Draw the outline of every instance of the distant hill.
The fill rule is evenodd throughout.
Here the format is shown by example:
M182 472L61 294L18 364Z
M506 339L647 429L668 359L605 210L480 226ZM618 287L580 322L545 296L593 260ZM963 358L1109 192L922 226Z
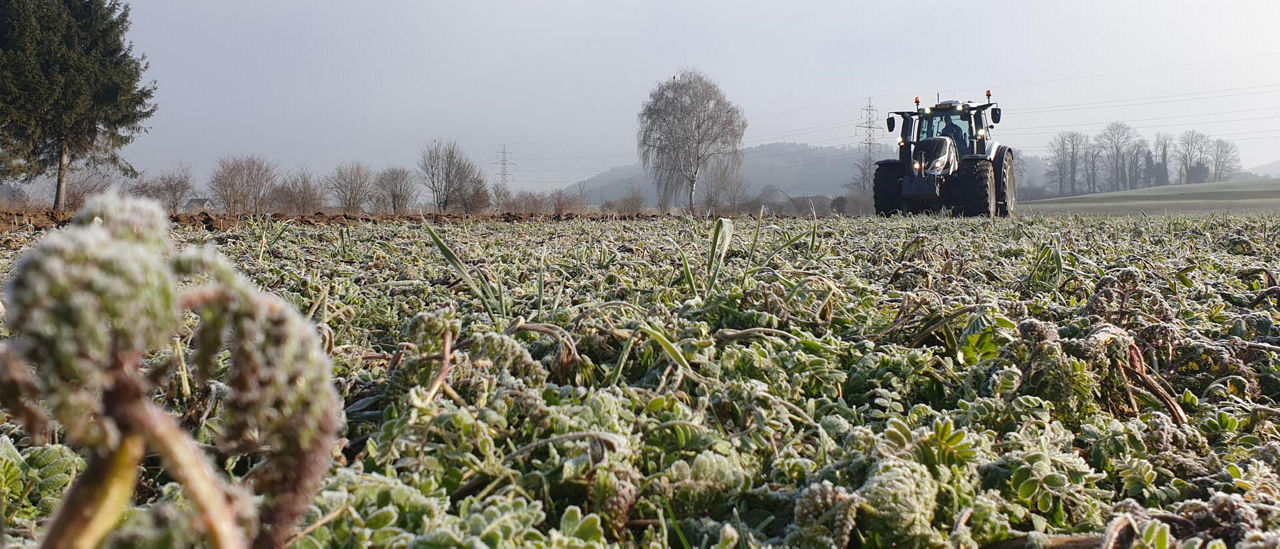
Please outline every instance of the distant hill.
M845 185L853 179L858 151L852 146L831 147L791 143L771 143L743 149L743 164L741 170L746 196L755 197L767 188L776 188L791 196L819 195L840 196L846 192ZM612 168L583 181L589 202L597 204L625 197L633 186L645 195L650 205L656 205L657 195L655 187L638 164ZM876 158L890 158L894 153L890 147L882 147ZM568 192L579 192L579 183L565 187Z
M1248 170L1250 172L1263 176L1280 177L1280 160L1277 160L1270 163L1255 167Z
M861 153L855 146L817 146L794 143L771 143L743 149L743 165L741 171L747 198L753 198L768 190L779 190L782 194L794 197L817 195L836 197L847 193L846 185L855 177L855 164ZM651 206L657 203L657 191L638 163L612 168L585 180L565 187L566 192L577 193L580 185L584 185L589 203L596 204L616 200L625 196L633 186L642 192ZM1019 181L1026 186L1043 185L1046 164L1043 158L1035 156L1024 156L1025 170ZM896 148L882 144L876 154L877 159L896 158Z

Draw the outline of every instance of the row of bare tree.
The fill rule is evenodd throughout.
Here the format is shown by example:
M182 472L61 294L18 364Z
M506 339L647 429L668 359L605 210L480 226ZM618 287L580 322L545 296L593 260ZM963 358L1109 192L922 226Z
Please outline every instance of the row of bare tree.
M190 168L183 166L123 183L109 171L79 170L66 181L65 196L67 209L79 209L89 196L114 191L156 199L171 213L179 213L190 206L216 209L232 215L255 215L273 213L308 215L326 211L400 215L431 209L440 212L474 214L489 211L515 211L523 213L561 213L585 210L584 197L567 193L535 193L524 191L513 194L502 183L490 187L479 167L452 141L438 141L423 150L416 168L394 167L377 170L363 163L355 162L339 165L326 175L318 176L305 169L285 171L259 154L219 158L207 185L208 199L191 202L198 192ZM22 187L4 188L0 205L7 207L28 207L32 203ZM498 209L500 203L511 210Z
M340 212L354 214L370 213L400 215L421 210L419 201L423 189L437 212L477 213L485 211L492 203L489 187L477 165L467 158L455 142L435 142L423 151L416 171L401 166L377 170L358 162L339 165L328 175L317 177L304 169L283 174L269 161L259 156L243 156L220 159L210 180L209 189L213 199L225 212L233 215L272 213L276 212L294 215L313 214L324 210L328 204Z
M197 190L190 168L185 166L123 183L109 172L90 170L77 171L66 183L66 207L78 210L89 196L114 191L153 198L174 214L190 207L216 209L232 215L256 215L272 213L309 215L325 211L359 214L403 215L426 210L441 212L475 214L486 212L551 215L586 212L587 204L585 190L544 192L512 191L500 182L489 185L481 169L453 141L437 142L423 150L416 168L392 167L378 171L359 161L340 165L327 175L318 176L305 169L284 172L269 160L257 154L219 158L207 185L208 199L192 202ZM32 204L22 187L6 188L0 204L5 207L27 207ZM644 196L638 198L634 207L637 213L644 208Z
M1238 146L1229 140L1216 139L1196 130L1188 130L1177 136L1166 133L1157 133L1150 142L1140 135L1136 129L1124 122L1112 122L1101 133L1092 136L1081 132L1061 132L1050 141L1047 176L1049 184L1055 186L1061 195L1123 190L1162 185L1226 181L1241 169Z

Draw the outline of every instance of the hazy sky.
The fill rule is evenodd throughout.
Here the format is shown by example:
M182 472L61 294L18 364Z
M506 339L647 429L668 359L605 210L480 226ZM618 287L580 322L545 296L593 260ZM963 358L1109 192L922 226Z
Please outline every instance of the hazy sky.
M611 166L635 162L636 114L652 86L686 67L707 72L744 111L749 123L745 145L781 140L834 146L856 142L856 121L869 96L881 112L909 108L913 96L976 99L989 87L1006 112L995 138L1038 154L1053 133L1065 129L1093 132L1112 120L1128 120L1146 136L1192 128L1238 141L1246 167L1280 159L1280 0L935 1L536 1L297 1L225 0L210 2L132 1L132 42L149 60L159 110L125 156L142 170L153 171L188 162L203 184L218 156L260 153L287 169L304 166L323 174L342 162L411 166L432 139L455 139L486 168L505 144L513 153L516 187L548 188L580 180Z

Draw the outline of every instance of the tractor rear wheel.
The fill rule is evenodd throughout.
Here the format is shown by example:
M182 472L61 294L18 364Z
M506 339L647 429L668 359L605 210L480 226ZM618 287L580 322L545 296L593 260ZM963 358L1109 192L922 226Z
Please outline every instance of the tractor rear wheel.
M902 185L901 181L906 172L899 163L884 163L877 165L873 180L874 206L877 215L886 216L902 213L903 203Z
M1015 161L1013 152L1006 150L998 154L995 167L997 179L997 193L998 203L997 214L1001 217L1014 217L1017 212L1017 194Z
M996 183L992 161L984 159L966 159L961 161L960 167L953 178L943 186L944 203L952 209L955 215L970 217L975 216L994 217L997 212Z

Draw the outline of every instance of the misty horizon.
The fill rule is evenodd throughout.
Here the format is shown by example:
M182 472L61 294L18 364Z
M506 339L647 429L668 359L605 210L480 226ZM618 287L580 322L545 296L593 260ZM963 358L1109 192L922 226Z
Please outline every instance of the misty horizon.
M515 164L513 189L557 189L614 167L635 164L636 114L651 87L687 67L707 73L744 112L748 123L743 147L783 141L822 146L854 145L860 140L856 126L870 97L882 121L888 111L911 108L911 98L978 100L987 88L1006 111L995 138L1032 154L1044 154L1049 137L1061 130L1095 132L1111 121L1128 121L1144 135L1193 129L1238 142L1245 169L1280 159L1280 132L1270 129L1280 86L1262 67L1280 67L1280 48L1267 43L1267 24L1280 14L1280 5L1260 1L1235 4L1227 11L1185 1L1160 3L1160 10L1109 2L1104 20L1090 15L1085 6L1029 5L1012 2L984 2L988 29L978 37L986 50L939 61L941 31L967 33L971 27L937 27L939 39L923 39L912 26L892 23L955 5L927 2L912 10L890 5L707 3L685 6L672 2L605 4L577 2L532 5L489 2L449 4L397 2L356 8L340 3L262 4L242 1L195 5L147 0L132 2L130 41L151 63L145 78L156 81L158 113L145 124L149 130L123 151L125 159L149 174L187 163L202 187L219 157L258 153L286 171L304 167L322 175L342 163L360 161L377 168L415 165L421 149L436 140L455 140L492 178L498 151L506 146ZM881 143L894 139L882 130Z

